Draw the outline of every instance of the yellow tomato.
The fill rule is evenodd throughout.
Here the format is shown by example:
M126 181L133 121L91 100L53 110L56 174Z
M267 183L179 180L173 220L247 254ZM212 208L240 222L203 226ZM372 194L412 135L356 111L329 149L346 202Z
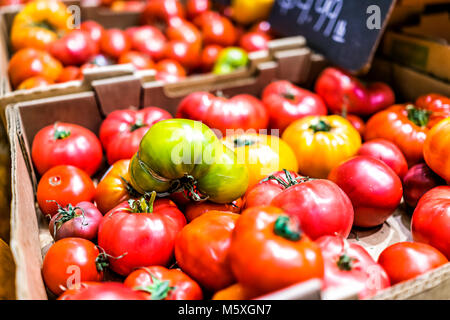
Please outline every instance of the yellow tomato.
M232 14L233 19L240 23L247 24L255 22L259 20L263 20L267 19L273 6L274 0L234 0L231 2Z
M359 134L349 121L340 116L334 115L328 116L308 116L298 120L289 125L282 135L282 139L289 144L294 151L298 162L299 172L304 175L315 178L326 178L331 170L341 162L355 155L360 147L361 143L361 138Z
M230 148L236 150L239 163L245 163L248 169L249 175L249 188L256 184L262 179L274 172L284 169L297 171L298 167L294 152L287 144L276 136L253 133L249 134L237 134L226 136L223 140L224 144Z

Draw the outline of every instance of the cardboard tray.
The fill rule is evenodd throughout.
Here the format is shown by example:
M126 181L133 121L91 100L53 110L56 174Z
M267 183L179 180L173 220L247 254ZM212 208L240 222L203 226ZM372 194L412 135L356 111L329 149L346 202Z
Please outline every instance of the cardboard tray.
M97 133L102 120L106 115L113 110L131 106L138 107L148 106L144 102L153 101L155 105L166 109L173 113L180 98L185 94L186 88L181 84L174 85L165 97L153 97L154 91L141 85L139 80L134 75L122 77L121 81L116 80L108 84L103 79L101 84L80 92L9 104L6 110L6 118L11 149L12 177L11 232L10 246L16 263L16 299L49 299L41 275L42 257L52 242L47 223L35 202L35 194L37 179L30 157L31 142L39 129L58 120L80 124ZM372 299L450 299L450 263L410 281L392 287L380 293ZM382 226L366 230L353 229L348 241L360 243L376 259L382 250L391 244L412 239L409 230L410 217L401 206ZM313 279L258 298L262 299L356 299L357 295L349 289L320 292L321 280ZM244 77L237 81L218 83L204 83L200 86L222 90L231 96L246 91L260 96L263 80L255 81L244 89L240 85L246 79ZM270 79L275 78L273 62L259 64L260 74L270 75ZM118 91L122 96L113 93Z

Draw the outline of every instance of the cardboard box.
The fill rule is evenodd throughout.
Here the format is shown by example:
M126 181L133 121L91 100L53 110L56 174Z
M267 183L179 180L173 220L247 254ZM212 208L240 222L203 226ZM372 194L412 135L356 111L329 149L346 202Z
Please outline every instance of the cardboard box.
M403 27L400 33L392 31L387 32L382 43L382 51L384 55L396 62L418 70L435 76L448 82L450 81L450 16L448 12L441 13L422 15L420 24L413 26Z

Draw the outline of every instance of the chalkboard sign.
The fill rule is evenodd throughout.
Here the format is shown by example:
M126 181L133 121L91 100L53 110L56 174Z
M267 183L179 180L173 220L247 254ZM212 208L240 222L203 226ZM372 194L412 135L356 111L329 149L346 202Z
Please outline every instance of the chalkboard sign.
M308 46L322 54L331 62L353 73L365 71L370 64L390 14L394 6L395 0L275 0L269 20L274 30L284 36L303 35L307 40Z

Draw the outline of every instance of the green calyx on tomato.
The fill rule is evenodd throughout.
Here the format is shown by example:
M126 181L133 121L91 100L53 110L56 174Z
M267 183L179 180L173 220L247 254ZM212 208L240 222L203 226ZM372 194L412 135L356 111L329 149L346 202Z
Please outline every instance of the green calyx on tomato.
M320 120L315 124L311 124L309 128L313 130L314 132L315 133L323 131L324 132L329 132L331 129L331 125L325 121L324 120Z
M340 270L347 271L351 271L353 268L353 264L352 264L355 259L353 258L352 258L346 254L344 254L340 256L337 262L337 265Z
M176 287L171 287L170 285L170 281L166 280L164 281L157 278L148 270L144 268L151 277L152 281L152 284L147 286L139 286L132 288L135 290L142 291L151 295L151 300L163 300L167 297L169 292L176 289Z
M247 138L237 138L233 140L234 147L236 148L246 146L250 146L256 144L256 142L255 140L251 140Z
M102 272L107 268L110 266L109 259L120 259L127 255L128 253L126 252L121 255L117 257L112 256L106 253L104 249L97 245L97 249L98 248L100 252L95 261L97 271Z
M306 177L300 177L294 178L291 174L288 169L283 169L284 172L286 177L287 181L279 177L272 175L270 175L262 180L261 181L261 182L265 182L271 180L275 180L282 186L286 189L297 184L301 183L306 182L313 179Z
M146 126L146 124L144 124L141 118L138 118L135 123L131 125L129 130L131 131L129 132L132 132L136 130Z
M146 194L142 197L139 199L132 199L128 200L129 205L130 207L130 211L133 213L152 213L153 211L153 205L156 198L156 192L154 191L150 193L152 194Z
M82 208L78 207L74 207L69 203L66 208L62 207L59 203L53 200L46 201L48 202L54 202L58 205L58 209L57 213L58 217L55 221L54 226L54 233L56 236L56 231L59 230L64 223L73 219L76 217L81 216L83 217L82 224L84 226L88 225L85 221L85 216L84 211ZM77 214L76 210L78 209L81 211L81 214Z
M274 232L275 234L284 238L291 241L298 241L301 237L302 233L298 225L299 224L294 224L290 217L286 215L280 215L276 220L274 224Z
M428 110L420 109L416 108L412 105L409 105L406 107L408 119L418 126L420 127L424 127L428 124L430 116L432 112Z
M295 97L296 97L294 93L288 91L284 93L283 92L282 97L283 97L289 100L294 101L295 101Z
M221 50L215 64L213 68L213 74L226 74L232 72L237 69L247 66L248 62L249 62L248 55L246 51L238 47L228 47L228 48Z
M62 127L58 127L58 123L55 123L54 128L54 139L57 140L64 139L70 136L71 133L70 130L66 130L66 129Z

